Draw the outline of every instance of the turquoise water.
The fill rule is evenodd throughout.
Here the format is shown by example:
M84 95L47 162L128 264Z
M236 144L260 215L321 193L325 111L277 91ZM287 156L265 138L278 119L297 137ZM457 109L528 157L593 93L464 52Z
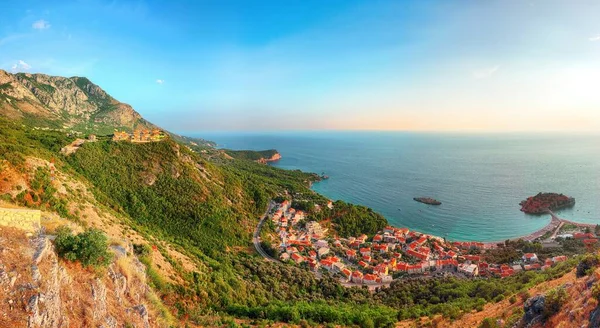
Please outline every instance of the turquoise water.
M550 216L529 216L520 212L518 202L538 192L561 192L576 198L577 203L574 208L557 212L561 217L579 222L600 223L600 135L491 135L427 134L388 132L329 132L307 133L255 134L202 134L197 136L213 140L221 147L236 149L277 149L284 157L274 166L328 174L330 179L314 185L314 190L334 200L338 199L371 207L384 215L392 224L456 240L497 241L529 234L550 222ZM420 196L434 197L444 203L436 208L418 203L411 199Z

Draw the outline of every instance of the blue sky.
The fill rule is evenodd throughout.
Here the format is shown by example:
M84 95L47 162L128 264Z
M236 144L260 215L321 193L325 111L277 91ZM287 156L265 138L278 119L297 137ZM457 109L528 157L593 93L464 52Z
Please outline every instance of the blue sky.
M119 100L130 104L149 120L174 131L243 130L369 129L448 131L600 131L600 18L600 1L308 1L264 1L21 1L3 5L3 19L0 23L0 68L10 71L35 72L66 76L87 76Z

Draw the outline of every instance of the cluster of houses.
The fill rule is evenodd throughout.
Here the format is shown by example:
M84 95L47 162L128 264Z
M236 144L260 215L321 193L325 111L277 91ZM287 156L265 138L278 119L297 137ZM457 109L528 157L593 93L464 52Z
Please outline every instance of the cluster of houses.
M292 261L299 265L306 265L313 271L326 271L335 276L339 277L342 282L370 285L386 284L392 281L394 277L406 274L421 274L426 275L432 272L448 272L461 274L468 277L483 276L507 277L524 270L543 270L559 262L567 260L563 255L540 262L535 254L530 253L523 255L523 263L518 265L496 264L484 262L480 255L471 255L484 250L485 244L477 242L446 242L443 238L419 233L405 228L387 227L370 238L366 235L346 238L326 238L327 231L317 222L311 221L299 226L299 222L305 222L306 214L291 207L289 201L285 201L279 205L271 217L278 229L280 256L281 261Z
M147 129L137 129L131 134L124 131L115 131L112 138L113 141L120 141L143 142L154 142L161 141L165 136L164 132L159 129L155 128L151 130Z

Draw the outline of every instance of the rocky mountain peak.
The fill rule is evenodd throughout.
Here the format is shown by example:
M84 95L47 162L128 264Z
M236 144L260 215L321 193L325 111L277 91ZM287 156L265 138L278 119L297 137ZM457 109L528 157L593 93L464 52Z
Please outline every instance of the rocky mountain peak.
M108 134L117 129L132 132L137 126L148 127L154 127L142 118L131 106L120 102L113 98L108 93L85 77L59 77L42 74L19 73L13 74L0 69L0 115L15 119L20 118L37 126L46 124L55 127L87 133L95 133Z

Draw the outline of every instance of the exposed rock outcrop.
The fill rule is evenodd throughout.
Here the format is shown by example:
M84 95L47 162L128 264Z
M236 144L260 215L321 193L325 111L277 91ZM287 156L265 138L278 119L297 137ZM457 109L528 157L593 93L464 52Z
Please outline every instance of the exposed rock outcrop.
M543 320L543 315L545 303L545 295L537 295L527 300L524 305L524 311L525 313L518 327L522 327L527 328L532 327Z
M93 270L82 268L79 264L67 262L59 259L49 238L43 235L30 239L20 229L0 227L0 327L54 328L73 327L96 327L115 328L130 325L137 327L161 327L154 317L152 308L147 298L150 288L146 285L145 268L127 249L132 247L129 243L121 250L115 250L115 261L107 269L107 273L99 274Z
M120 102L113 98L98 86L86 78L78 77L65 78L40 74L19 73L13 74L0 70L0 115L6 116L10 118L20 118L31 117L41 119L47 123L54 123L53 128L84 128L89 132L99 132L108 133L117 127L133 132L134 128L140 126L150 128L154 126L145 120L129 105Z

